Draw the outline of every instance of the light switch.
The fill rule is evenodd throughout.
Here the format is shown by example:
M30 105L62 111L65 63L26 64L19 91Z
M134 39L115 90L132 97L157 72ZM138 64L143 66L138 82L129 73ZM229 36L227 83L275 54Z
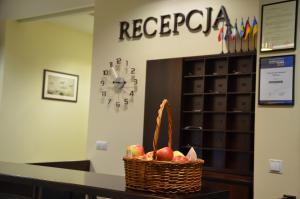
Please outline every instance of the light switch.
M105 150L106 152L107 148L107 144L108 145L107 141L96 141L96 149L99 150Z
M276 173L281 174L282 172L282 166L283 168L282 162L284 161L275 159L269 159L269 171L272 173Z

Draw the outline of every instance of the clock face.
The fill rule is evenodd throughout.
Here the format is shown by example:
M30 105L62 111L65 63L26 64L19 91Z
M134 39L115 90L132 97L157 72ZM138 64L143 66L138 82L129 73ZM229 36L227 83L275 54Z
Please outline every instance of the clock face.
M131 66L127 60L120 58L118 58L108 63L108 65L102 72L100 83L100 93L103 103L108 105L113 106L118 109L122 107L126 109L131 101L132 103L137 90L138 80L136 77L136 71L135 67Z

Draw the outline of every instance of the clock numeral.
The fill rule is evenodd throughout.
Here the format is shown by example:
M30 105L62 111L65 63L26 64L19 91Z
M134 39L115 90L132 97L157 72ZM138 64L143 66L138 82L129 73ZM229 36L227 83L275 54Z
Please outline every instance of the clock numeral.
M132 96L134 96L134 91L131 91L129 95Z
M103 80L100 81L101 86L104 86L105 85L105 81Z
M128 66L128 60L126 60L126 66Z
M135 74L135 68L131 68L131 74Z
M107 70L103 70L103 75L105 75L105 76L109 75L109 71Z
M103 97L105 97L107 93L105 92L107 91L103 91L101 92Z
M120 104L121 106L120 102L117 101L116 103L116 107L119 108L120 108Z
M108 104L110 104L112 100L110 97L108 100Z
M125 98L124 100L124 104L127 105L128 105L129 101L128 98Z
M113 67L113 62L109 62L110 67Z
M116 60L117 64L121 64L122 59L121 58L117 58Z
M136 85L138 84L138 79L134 78L133 81L135 86Z

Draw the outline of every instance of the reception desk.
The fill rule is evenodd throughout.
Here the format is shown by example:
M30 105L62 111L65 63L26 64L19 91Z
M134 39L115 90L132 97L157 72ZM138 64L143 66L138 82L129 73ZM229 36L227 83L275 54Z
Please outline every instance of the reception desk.
M80 193L88 195L91 198L96 198L96 196L121 199L148 199L152 198L156 199L173 198L186 198L193 199L191 198L204 199L228 199L228 191L219 191L206 189L204 184L202 191L190 194L156 194L145 192L130 190L126 189L125 182L125 178L122 176L118 176L94 173L95 172L88 172L40 166L14 163L0 162L0 181L3 182L33 186L34 193L32 196L33 199L43 199L42 193L43 188L50 188L55 190L66 191L72 193Z

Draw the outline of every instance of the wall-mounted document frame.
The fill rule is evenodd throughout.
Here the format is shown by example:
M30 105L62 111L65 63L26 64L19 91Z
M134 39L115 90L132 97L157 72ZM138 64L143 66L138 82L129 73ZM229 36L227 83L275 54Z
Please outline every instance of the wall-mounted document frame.
M259 81L259 94L258 105L294 105L294 84L295 62L295 55L282 55L284 56L260 57Z
M286 1L279 2L268 4L262 5L261 16L261 35L260 52L280 51L285 50L296 50L297 30L297 16L298 0L288 0Z

